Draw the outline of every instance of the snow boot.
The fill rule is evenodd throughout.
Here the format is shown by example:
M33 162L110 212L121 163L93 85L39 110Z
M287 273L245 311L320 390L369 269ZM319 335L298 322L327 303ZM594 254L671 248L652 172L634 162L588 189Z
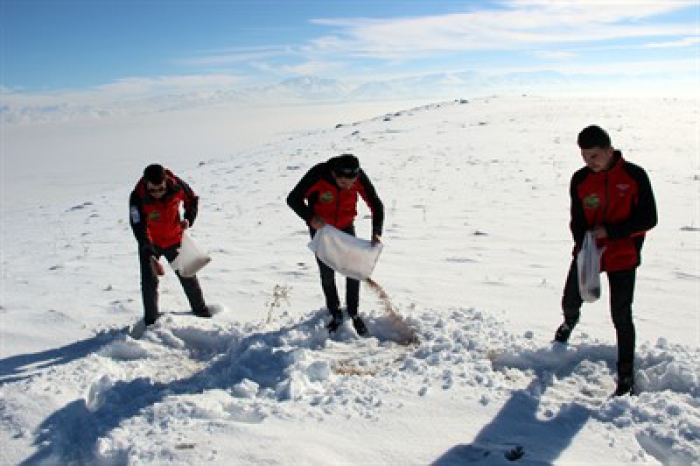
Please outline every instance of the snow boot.
M636 395L633 365L632 363L618 363L618 377L617 386L613 396Z
M149 326L154 324L163 314L159 312L154 316L145 316L144 318L144 322L145 326Z
M560 343L567 343L575 324L574 325L564 322L558 328L555 333L554 340Z
M368 335L368 331L364 323L359 316L355 316L352 320L354 328L358 334L358 335L363 336L363 337Z
M627 395L633 396L636 395L636 389L634 380L634 376L629 376L618 379L617 386L613 396L617 397Z
M331 321L328 323L327 328L329 332L329 334L331 334L335 333L342 324L342 318L333 317Z
M342 324L343 320L341 310L336 310L334 311L330 311L332 317L331 321L326 325L330 335L331 334L335 333Z
M574 328L577 324L579 320L580 316L580 311L577 309L564 308L563 311L564 317L564 321L555 332L554 341L561 343L567 343L570 336Z
M205 307L200 310L196 311L193 311L194 314L199 317L206 318L211 318L212 314L208 307L205 306Z

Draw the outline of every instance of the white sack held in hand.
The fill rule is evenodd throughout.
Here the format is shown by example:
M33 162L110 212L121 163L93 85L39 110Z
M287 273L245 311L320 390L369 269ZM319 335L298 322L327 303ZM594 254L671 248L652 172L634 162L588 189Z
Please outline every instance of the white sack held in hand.
M604 248L598 249L592 230L586 233L582 247L578 254L577 259L579 290L581 298L586 302L593 302L599 299L601 295L600 270L600 261Z
M309 246L321 261L336 271L347 277L362 281L369 278L376 264L382 249L381 242L372 247L371 241L358 238L343 232L329 225L326 225L317 231Z
M211 257L201 249L188 233L184 231L178 254L171 264L172 268L178 272L182 277L192 277L200 270L211 261Z

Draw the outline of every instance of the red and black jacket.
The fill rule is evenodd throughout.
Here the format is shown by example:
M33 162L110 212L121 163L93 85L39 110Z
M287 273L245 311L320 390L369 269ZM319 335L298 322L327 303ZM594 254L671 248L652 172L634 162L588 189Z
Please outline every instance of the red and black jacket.
M381 235L384 221L384 207L374 187L363 170L360 170L357 180L349 190L340 189L336 183L331 170L333 159L328 161L314 166L299 182L287 197L287 204L308 224L314 216L319 216L328 224L340 229L345 229L352 226L357 213L357 205L358 195L362 197L372 213L372 234Z
M183 230L181 223L180 207L182 204L184 211L184 218L193 226L198 212L198 198L188 184L183 181L168 170L166 170L166 193L159 199L151 196L146 189L146 180L140 179L130 196L130 224L136 238L140 245L150 243L160 248L167 248L179 244L182 239Z
M601 260L601 270L610 272L633 269L641 263L641 251L646 232L657 224L657 213L655 200L649 179L645 171L640 167L624 160L620 152L615 150L611 167L603 171L595 172L586 167L579 170L573 175L570 186L571 208L571 219L570 228L575 242L574 255L580 250L586 231L602 225L607 230L607 238L598 241L598 247L606 247Z

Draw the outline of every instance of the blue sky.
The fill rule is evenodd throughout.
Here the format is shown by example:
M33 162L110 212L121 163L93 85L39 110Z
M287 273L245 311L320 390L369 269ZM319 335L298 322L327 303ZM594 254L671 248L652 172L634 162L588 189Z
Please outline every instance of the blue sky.
M636 74L699 75L700 1L607 1L599 0L502 1L282 0L213 1L117 0L1 0L2 86L5 93L23 94L93 90L124 92L130 89L177 88L210 88L274 83L297 76L313 76L362 81L437 72L476 71L497 73L550 70L570 74Z

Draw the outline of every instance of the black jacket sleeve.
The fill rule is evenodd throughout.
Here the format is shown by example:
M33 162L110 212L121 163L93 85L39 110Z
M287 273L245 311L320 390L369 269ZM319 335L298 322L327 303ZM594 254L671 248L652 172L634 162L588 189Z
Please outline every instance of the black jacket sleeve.
M188 221L190 226L193 226L198 214L198 210L199 198L188 184L178 177L175 177L175 181L183 191L185 195L185 199L183 204L184 214L184 218Z
M574 174L571 180L569 192L570 192L570 228L577 250L582 244L586 231L590 228L587 223L582 203L577 193L578 185L586 178L588 168L582 168Z
M634 178L638 186L638 198L632 208L629 218L623 221L604 225L609 238L614 239L618 239L632 236L649 230L656 226L658 220L655 200L650 181L644 169L632 163L626 162L625 168L630 175Z
M384 207L382 202L377 193L375 188L368 177L363 170L360 170L359 181L363 186L368 206L372 212L372 231L374 235L381 236L383 228L384 218Z
M147 227L142 207L142 200L135 190L130 194L129 205L129 215L130 225L134 234L134 235L140 246L146 245L150 243L148 239L147 231Z
M306 194L312 186L320 180L324 169L323 164L317 165L307 172L292 190L287 197L287 204L298 216L308 224L313 216L314 214L313 209L306 203Z

